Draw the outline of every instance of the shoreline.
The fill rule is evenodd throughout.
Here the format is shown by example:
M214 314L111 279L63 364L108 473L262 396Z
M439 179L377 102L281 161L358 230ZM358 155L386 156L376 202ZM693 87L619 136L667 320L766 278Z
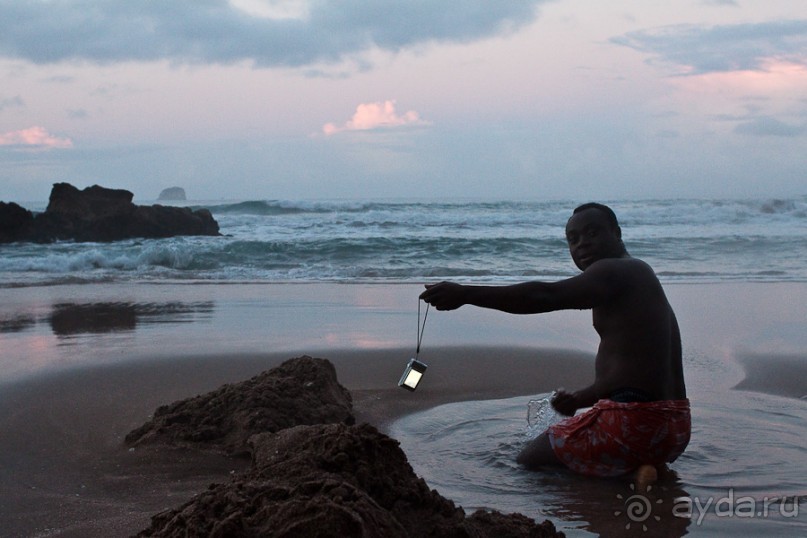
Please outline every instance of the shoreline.
M132 283L124 284L70 285L0 291L0 343L5 351L0 359L0 385L72 368L156 357L168 358L201 354L256 355L278 352L289 357L301 350L358 350L407 349L404 361L415 348L416 298L422 290L422 285L399 283L395 285L311 283L279 284L208 284L199 286L169 283ZM738 358L744 355L800 355L807 346L803 320L807 318L807 283L722 283L708 284L665 284L665 289L679 321L684 342L684 354L727 357L739 382L741 370ZM454 345L532 347L570 349L594 354L598 343L589 311L562 311L539 316L515 316L493 311L466 307L452 313L430 312L423 349L428 364L433 349Z

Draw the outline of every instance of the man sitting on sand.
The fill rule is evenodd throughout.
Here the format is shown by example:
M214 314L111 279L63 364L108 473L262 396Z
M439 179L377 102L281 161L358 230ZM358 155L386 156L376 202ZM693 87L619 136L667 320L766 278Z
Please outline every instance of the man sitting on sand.
M654 272L645 262L629 256L621 238L621 231L614 212L604 204L588 203L576 208L566 226L566 237L572 259L582 273L569 279L555 282L529 282L506 286L470 286L447 282L427 286L420 298L440 310L452 310L466 304L517 314L541 313L565 309L592 309L593 326L601 337L595 363L595 379L592 385L571 393L560 389L551 403L557 411L570 417L553 426L528 444L516 460L531 470L541 466L562 464L579 473L597 476L618 476L646 466L661 466L676 459L684 450L690 439L690 414L683 375L681 341L676 317ZM575 410L588 407L592 408L574 417Z

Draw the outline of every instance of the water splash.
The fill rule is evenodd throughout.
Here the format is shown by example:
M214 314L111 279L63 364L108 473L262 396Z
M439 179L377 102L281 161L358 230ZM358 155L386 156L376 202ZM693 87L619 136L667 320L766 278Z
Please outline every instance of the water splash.
M552 425L557 423L566 418L555 410L551 403L557 393L554 391L547 396L529 400L527 407L527 436L530 441L543 433Z

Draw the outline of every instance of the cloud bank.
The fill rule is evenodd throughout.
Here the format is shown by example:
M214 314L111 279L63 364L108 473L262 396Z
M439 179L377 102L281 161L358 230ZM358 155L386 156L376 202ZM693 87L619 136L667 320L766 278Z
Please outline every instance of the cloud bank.
M34 126L26 129L8 132L0 134L0 146L9 146L13 148L24 149L39 149L43 150L52 149L64 149L73 147L73 143L71 139L50 134L44 127Z
M408 111L400 116L395 109L395 102L391 100L383 102L366 103L358 105L352 118L340 127L330 122L323 126L322 130L325 135L332 135L344 131L355 131L418 125L426 125L430 123L421 119L416 111Z
M807 20L785 21L713 26L709 27L688 24L669 26L651 30L639 31L612 38L611 42L650 54L658 61L680 67L684 74L701 74L745 70L764 70L771 60L807 66Z
M257 67L298 67L321 63L335 63L376 48L394 52L414 45L436 41L449 42L468 42L516 30L534 21L538 6L551 0L509 0L505 2L466 0L461 3L451 3L440 0L339 0L280 1L256 0L185 0L161 1L101 0L90 2L83 0L38 1L0 0L0 55L41 64L76 61L104 64L122 61L150 61L167 60L172 62L227 64L250 60Z

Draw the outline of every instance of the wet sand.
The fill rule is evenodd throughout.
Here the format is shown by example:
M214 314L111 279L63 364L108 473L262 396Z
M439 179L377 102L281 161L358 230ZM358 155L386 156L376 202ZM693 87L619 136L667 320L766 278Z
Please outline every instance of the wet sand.
M7 411L0 419L0 524L4 536L128 536L146 527L152 514L181 503L213 483L226 480L230 473L245 467L246 461L190 453L185 451L129 450L122 443L127 432L144 423L157 406L211 390L225 383L244 380L295 355L279 354L164 358L74 370L23 382L5 388L0 396L0 408ZM580 352L504 347L478 348L448 347L430 351L439 363L429 370L415 393L396 387L407 358L406 349L346 351L315 354L334 362L340 382L352 392L356 420L373 424L383 431L390 422L401 415L453 401L501 398L580 384L591 371L593 358Z
M758 392L786 397L807 399L807 353L800 355L795 354L774 356L769 355L749 354L739 356L738 359L745 372L745 378L734 387L737 389Z

